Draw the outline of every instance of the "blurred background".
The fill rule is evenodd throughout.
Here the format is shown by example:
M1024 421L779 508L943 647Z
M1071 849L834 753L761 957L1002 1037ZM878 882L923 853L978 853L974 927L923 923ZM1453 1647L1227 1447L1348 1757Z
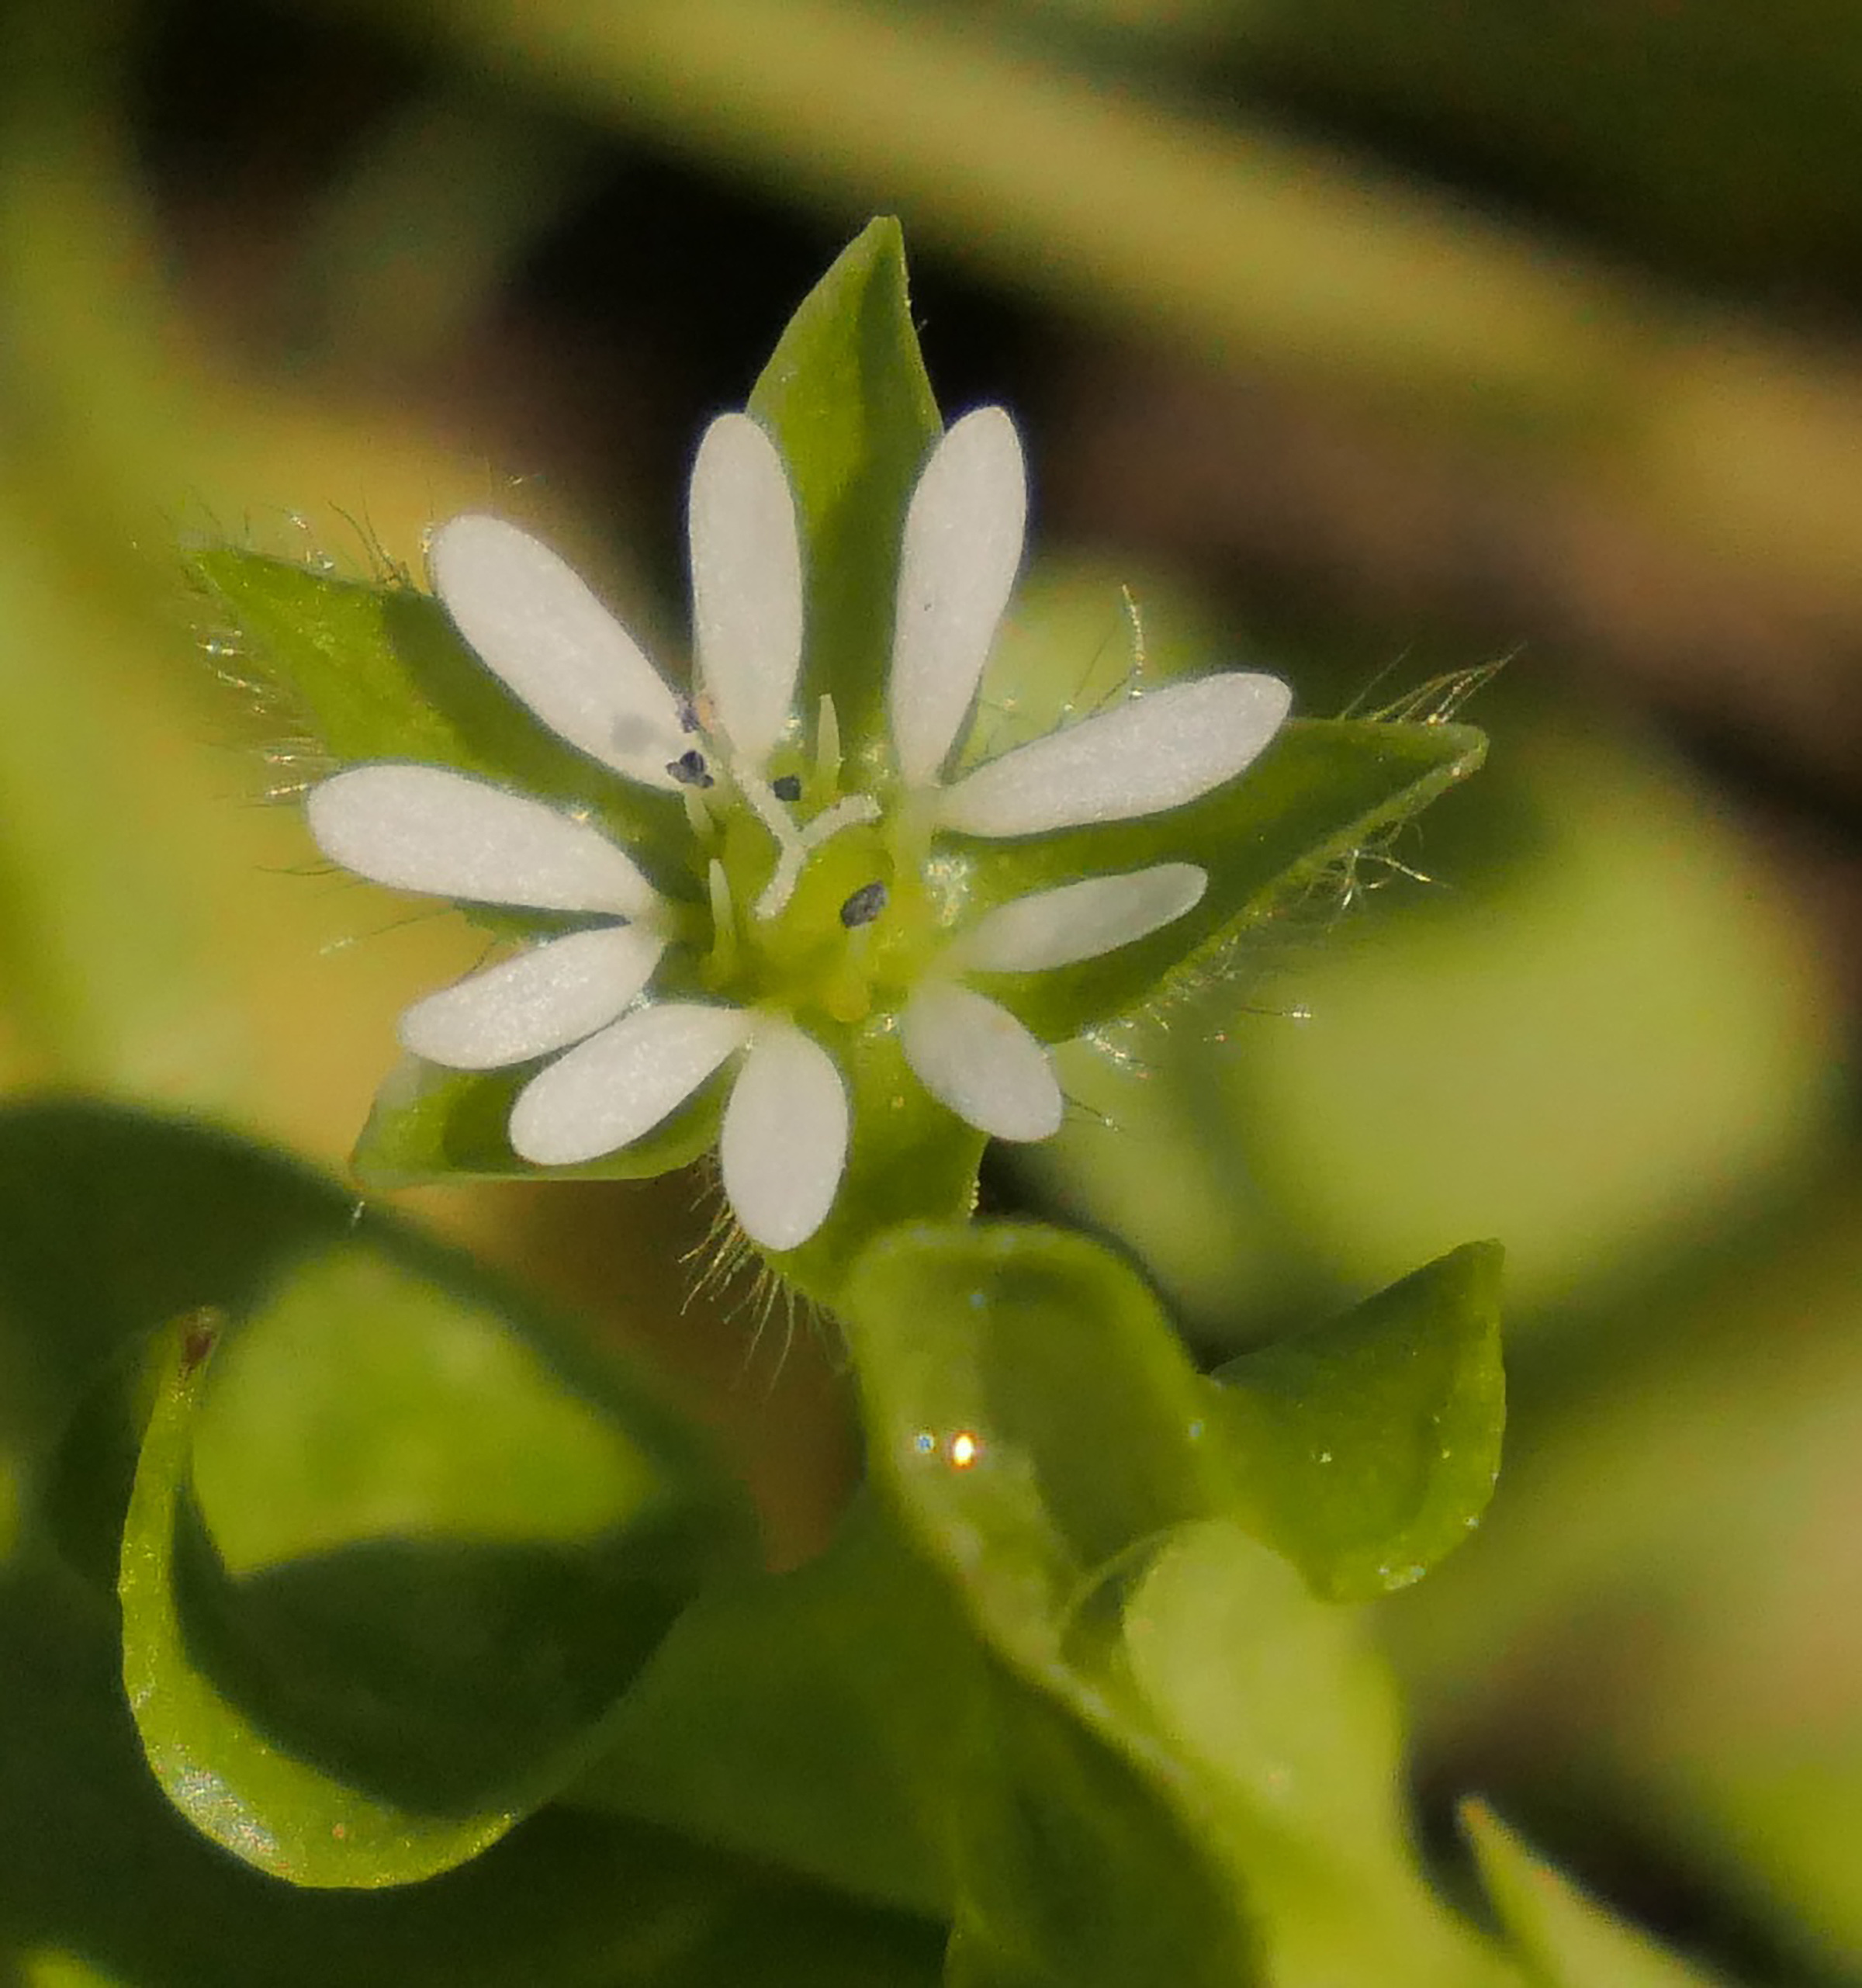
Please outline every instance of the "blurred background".
M1075 1110L1060 1141L988 1180L991 1202L1089 1223L1138 1254L1210 1356L1338 1307L1473 1236L1508 1244L1514 1411L1508 1464L1486 1528L1437 1576L1386 1606L1387 1642L1410 1692L1424 1828L1476 1789L1604 1895L1756 1979L1862 1982L1862 1167L1851 1070L1862 992L1862 16L1845 0L1514 0L1435 10L1380 0L12 0L0 27L0 1072L12 1093L73 1086L182 1106L339 1166L391 1056L396 1011L476 956L471 933L320 871L290 805L299 759L185 587L178 548L218 537L367 573L455 510L495 505L546 531L666 654L683 639L683 480L701 423L742 397L790 310L871 213L904 219L926 352L946 409L1004 400L1030 438L1040 552L1009 639L1082 678L1121 633L1128 584L1156 651L1282 671L1309 714L1378 708L1504 658L1465 712L1493 735L1489 771L1257 940L1244 980L1068 1058ZM701 1182L412 1195L416 1212L661 1358L743 1459L782 1564L824 1536L854 1464L832 1341L687 1292L708 1218Z

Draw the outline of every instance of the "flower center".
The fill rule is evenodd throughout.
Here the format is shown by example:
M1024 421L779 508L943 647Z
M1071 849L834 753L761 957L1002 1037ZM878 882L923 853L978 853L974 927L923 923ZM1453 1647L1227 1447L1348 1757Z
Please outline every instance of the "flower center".
M775 1006L816 1023L852 1027L904 995L943 943L940 921L925 883L918 836L905 837L870 793L840 791L841 764L831 704L825 701L817 749L812 761L792 746L779 753L765 772L739 767L715 740L698 739L687 756L704 783L679 770L708 882L712 940L700 971L708 989L745 1006Z

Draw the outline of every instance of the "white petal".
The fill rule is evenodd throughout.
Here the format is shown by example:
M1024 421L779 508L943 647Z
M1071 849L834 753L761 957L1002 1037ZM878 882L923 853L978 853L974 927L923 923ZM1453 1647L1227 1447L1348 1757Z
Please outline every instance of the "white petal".
M1016 431L1005 410L985 407L960 419L938 442L913 491L904 532L888 698L891 726L901 777L909 787L935 782L969 710L1020 563L1027 503L1025 465Z
M746 414L730 414L714 421L702 440L693 473L689 504L694 644L700 681L712 700L718 723L738 755L759 767L781 736L791 715L801 653L803 601L801 557L794 504L782 462L768 435Z
M541 803L443 768L387 764L355 768L321 782L308 798L310 833L325 856L359 875L393 888L463 899L536 908L644 916L658 903L657 895L628 855L600 833Z
M664 939L637 926L604 927L549 940L413 1005L402 1017L398 1033L403 1046L416 1055L449 1068L486 1069L521 1062L577 1042L614 1020L645 987L664 948Z
M509 1136L517 1154L540 1165L576 1165L616 1151L647 1134L689 1098L749 1037L754 1018L742 1009L687 1003L653 1005L625 1016L548 1065L520 1093L510 1120Z
M433 536L427 554L435 589L459 630L483 662L531 710L562 739L629 778L663 788L678 786L666 766L687 750L677 698L632 639L574 571L550 549L504 520L479 514L454 518Z
M753 1240L770 1249L798 1247L816 1231L830 1210L845 1168L850 1114L845 1086L832 1058L809 1036L788 1023L766 1019L760 1022L725 1112L719 1145L724 1190L737 1219Z
M1047 1051L1023 1025L1001 1006L953 982L933 982L914 992L901 1016L902 1043L907 1061L927 1090L975 1128L1001 1138L1027 1141L1047 1138L1060 1127L1064 1103Z
M985 765L954 784L941 798L939 819L947 827L980 836L1009 836L1151 816L1192 801L1243 771L1267 746L1287 715L1292 692L1280 680L1262 674L1228 673L1163 687L1017 749Z
M967 968L985 971L1036 971L1056 968L1104 954L1147 936L1187 913L1201 899L1207 885L1207 873L1198 865L1172 862L1123 875L1095 877L1020 896L995 908L960 941L962 961Z

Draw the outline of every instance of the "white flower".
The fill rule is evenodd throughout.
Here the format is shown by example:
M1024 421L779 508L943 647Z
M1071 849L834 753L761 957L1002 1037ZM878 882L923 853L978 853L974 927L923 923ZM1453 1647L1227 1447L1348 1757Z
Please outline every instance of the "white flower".
M400 1025L403 1045L434 1064L476 1071L552 1057L517 1096L508 1129L514 1151L538 1165L574 1165L619 1150L653 1130L735 1059L719 1145L725 1194L747 1234L771 1250L798 1247L825 1220L847 1165L851 1113L843 1071L820 1038L875 1015L895 1018L905 1058L928 1091L976 1129L1007 1139L1040 1140L1058 1129L1064 1103L1046 1048L1007 1009L964 982L966 975L1047 971L1132 944L1189 911L1207 883L1199 866L1170 862L1023 895L954 930L933 885L935 837L1019 837L1156 813L1197 798L1245 767L1285 718L1289 694L1275 678L1232 672L1163 687L947 779L1020 562L1026 505L1023 452L1007 414L985 407L956 423L936 446L913 493L905 528L887 705L891 769L867 789L848 786L832 701L798 712L804 590L794 500L775 446L747 415L725 414L706 432L693 473L689 507L696 694L679 696L581 580L549 549L498 518L466 515L439 529L430 548L434 587L465 639L507 687L559 736L625 779L681 795L693 833L687 875L652 883L631 855L587 821L452 771L402 764L367 764L323 782L310 798L312 834L332 861L380 884L455 899L576 914L604 921L539 944L412 1006Z

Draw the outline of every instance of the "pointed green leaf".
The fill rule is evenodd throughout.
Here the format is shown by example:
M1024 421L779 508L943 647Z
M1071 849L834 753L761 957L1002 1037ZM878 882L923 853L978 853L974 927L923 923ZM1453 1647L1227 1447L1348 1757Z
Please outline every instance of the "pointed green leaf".
M599 1744L599 1725L682 1608L721 1560L745 1557L748 1533L729 1488L704 1470L694 1441L648 1398L584 1392L591 1377L546 1363L491 1305L378 1249L366 1235L295 1263L204 1363L212 1333L183 1334L158 1386L125 1531L120 1585L130 1702L157 1779L197 1827L261 1868L303 1884L380 1886L423 1877L472 1855L568 1778Z
M1480 1803L1464 1803L1460 1814L1490 1896L1503 1925L1518 1944L1533 1988L1711 1988L1713 1979L1661 1949L1646 1935L1612 1917L1529 1849Z
M177 1322L169 1335L125 1533L119 1586L124 1619L124 1687L153 1772L178 1810L212 1839L270 1875L309 1886L412 1882L464 1862L503 1835L517 1819L516 1810L497 1805L452 1813L424 1814L370 1795L278 1745L227 1695L195 1658L182 1616L182 1570L211 1553L187 1493L193 1424L213 1334L205 1313Z
M1220 1484L1189 1436L1198 1380L1140 1281L1097 1244L1041 1228L999 1225L906 1228L881 1239L857 1263L841 1305L861 1380L873 1470L904 1523L993 1657L948 1742L971 1769L948 1817L959 1922L970 1978L1073 1984L1077 1988L1154 1979L1228 1987L1255 1979L1231 1878L1213 1862L1179 1802L1177 1780L1120 1692L1106 1661L1123 1594L1155 1543L1180 1521L1211 1509Z
M874 1475L992 1657L992 1689L978 1692L952 1744L973 1767L952 1823L960 1959L971 1979L1021 1983L1268 1979L1285 1988L1365 1978L1421 1988L1495 1988L1511 1978L1486 1946L1442 1909L1415 1865L1400 1805L1400 1737L1392 1692L1355 1615L1317 1599L1293 1565L1247 1533L1213 1386L1192 1369L1142 1280L1100 1244L1029 1225L899 1230L860 1259L841 1307L860 1375Z
M1046 1041L1057 1041L1152 997L1182 971L1196 971L1226 940L1288 902L1329 868L1412 817L1479 767L1486 747L1481 733L1466 726L1360 720L1291 721L1252 768L1199 801L1140 821L1096 826L1014 843L960 842L954 846L976 909L1087 875L1127 871L1166 861L1194 861L1210 873L1206 894L1192 910L1149 937L1101 957L1037 975L975 975L976 980Z
M1125 1612L1123 1653L1129 1675L1150 1717L1202 1801L1208 1836L1224 1844L1248 1884L1276 1988L1375 1982L1381 1988L1518 1988L1512 1969L1441 1904L1416 1865L1402 1809L1400 1735L1394 1690L1373 1652L1362 1614L1315 1601L1289 1563L1225 1520L1180 1528L1151 1560Z
M1500 1246L1473 1243L1410 1275L1339 1319L1241 1356L1217 1371L1210 1410L1230 1455L1244 1506L1258 1530L1301 1567L1317 1591L1336 1600L1364 1599L1408 1585L1466 1538L1488 1504L1498 1468L1505 1403L1499 1329Z
M224 622L234 667L276 694L285 712L308 733L331 769L365 761L403 760L448 767L587 814L627 847L663 890L690 888L680 859L688 833L678 798L623 780L559 739L507 691L459 636L439 602L396 576L370 584L337 578L302 566L229 546L199 549L190 561L213 611ZM557 929L550 920L510 912L499 922L517 930Z
M753 1550L741 1494L642 1376L591 1356L560 1327L386 1216L358 1214L353 1193L244 1141L145 1112L63 1103L0 1112L0 1351L12 1380L4 1404L26 1481L31 1536L52 1536L86 1571L102 1571L134 1494L122 1561L129 1657L151 1751L167 1761L171 1796L218 1840L325 1882L376 1884L438 1867L574 1771L601 1717L697 1585ZM210 1376L168 1340L160 1411L144 1436L140 1348L162 1320L202 1304L233 1321ZM414 1817L400 1837L383 1819L394 1811ZM355 1831L319 1837L316 1817Z
M1061 1634L1092 1581L1129 1551L1175 1524L1219 1512L1227 1491L1222 1461L1191 1434L1203 1416L1204 1387L1142 1280L1095 1241L1030 1224L988 1224L967 1227L909 1227L883 1237L857 1263L843 1304L866 1404L874 1469L892 1485L916 1534L960 1581L993 1641L1043 1674L1061 1660Z
M795 313L750 395L748 410L770 431L784 456L800 514L807 573L807 677L814 694L832 694L848 750L869 758L882 747L883 698L903 522L912 487L942 425L911 319L902 232L895 220L875 220L844 250Z

